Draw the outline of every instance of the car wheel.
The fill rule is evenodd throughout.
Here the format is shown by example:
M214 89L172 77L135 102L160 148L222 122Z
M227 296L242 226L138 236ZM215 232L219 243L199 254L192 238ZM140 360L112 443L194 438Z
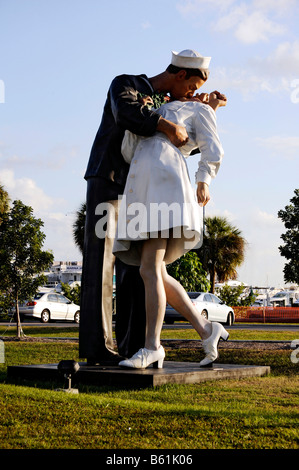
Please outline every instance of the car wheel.
M202 309L201 315L206 319L208 319L208 312L204 309L203 311Z
M41 322L44 323L48 323L50 320L50 312L46 309L42 311L41 316Z
M79 324L80 320L80 311L77 311L74 316L74 322L78 324Z
M226 324L227 326L231 326L233 323L233 316L232 312L229 312L227 318Z

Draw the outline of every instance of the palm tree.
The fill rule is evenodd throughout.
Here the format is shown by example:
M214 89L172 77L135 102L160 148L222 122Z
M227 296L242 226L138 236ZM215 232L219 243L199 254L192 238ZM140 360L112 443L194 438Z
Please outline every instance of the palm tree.
M237 275L236 268L241 265L244 260L244 254L246 241L242 236L240 230L233 226L223 217L207 217L205 220L205 229L203 246L198 253L204 269L209 273L211 286L210 292L214 293L216 275L219 282L223 282L229 279L236 279Z
M81 253L83 253L84 237L84 232L86 213L86 202L85 202L83 203L82 203L79 209L76 213L76 218L74 223L73 224L73 233L74 241Z

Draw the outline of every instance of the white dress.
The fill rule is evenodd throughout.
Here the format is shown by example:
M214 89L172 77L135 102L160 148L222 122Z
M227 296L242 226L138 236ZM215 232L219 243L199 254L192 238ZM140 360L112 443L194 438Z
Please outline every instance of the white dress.
M203 222L202 217L202 210L197 201L195 191L192 187L187 168L186 159L194 149L200 148L200 159L195 181L210 184L211 179L216 176L223 156L223 150L218 136L216 124L216 114L210 106L197 102L187 102L173 101L162 106L156 111L169 121L185 126L189 137L187 144L179 149L174 146L163 133L157 133L151 137L140 137L131 162L123 197L120 204L117 228L113 249L113 253L127 264L140 266L140 258L141 242L151 237L157 237L159 232L163 237L168 238L167 250L165 256L166 265L171 263L191 249L200 247L202 243Z

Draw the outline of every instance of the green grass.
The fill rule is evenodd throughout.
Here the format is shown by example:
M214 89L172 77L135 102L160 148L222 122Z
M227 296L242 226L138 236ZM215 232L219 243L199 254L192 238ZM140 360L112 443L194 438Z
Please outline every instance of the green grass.
M298 338L298 333L286 330L252 330L242 329L241 324L239 329L236 330L228 328L230 335L229 340L261 340L284 341L291 341ZM64 338L79 338L79 328L72 326L65 328L57 326L24 326L23 331L26 336L35 337ZM161 339L199 339L198 335L193 328L182 329L178 328L167 328L162 330ZM0 336L6 336L11 337L16 336L16 326L10 326L8 327L0 323Z
M64 338L79 338L79 328L70 326L65 328L57 326L58 327L52 326L54 327L48 326L22 326L22 330L26 336L35 337ZM16 336L16 327L12 326L6 327L8 326L0 324L0 340L1 336L10 337Z
M78 359L78 343L36 343L11 341L5 343L5 364L0 364L0 440L2 449L210 449L299 449L298 421L299 417L299 388L298 365L290 362L290 350L244 350L220 349L220 362L271 365L271 375L266 377L223 380L189 385L174 384L144 389L79 386L80 395L71 395L55 391L63 383L21 382L8 383L6 375L7 365L57 362L62 359ZM202 349L167 349L167 360L195 361L202 357Z
M97 393L82 393L76 396L68 396L62 392L4 385L0 385L0 406L4 410L1 416L1 438L2 448L45 449L51 448L120 449L130 448L173 449L298 449L298 409L299 401L295 387L299 385L288 380L268 378L258 379L251 378L240 381L222 381L214 384L190 385L173 385L163 386L156 390L151 389L130 391L122 390L102 390ZM267 394L262 393L263 388L267 388Z
M296 332L285 330L280 331L278 330L271 331L263 330L252 330L242 329L234 330L228 328L229 334L229 340L261 340L284 341L291 341L298 338L298 332ZM199 339L198 335L194 329L166 329L162 331L161 339Z

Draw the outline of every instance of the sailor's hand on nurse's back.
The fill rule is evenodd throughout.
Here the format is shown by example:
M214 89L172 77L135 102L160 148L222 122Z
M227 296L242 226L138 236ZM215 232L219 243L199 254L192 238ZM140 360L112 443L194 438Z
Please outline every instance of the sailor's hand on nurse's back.
M172 144L176 146L176 147L180 147L187 143L188 139L188 135L185 127L177 124L175 124L161 117L158 123L157 130L157 131L162 132L168 137Z
M175 127L172 134L169 136L170 142L171 140L172 144L179 148L180 147L186 144L188 140L188 135L185 127L180 125L175 125Z

